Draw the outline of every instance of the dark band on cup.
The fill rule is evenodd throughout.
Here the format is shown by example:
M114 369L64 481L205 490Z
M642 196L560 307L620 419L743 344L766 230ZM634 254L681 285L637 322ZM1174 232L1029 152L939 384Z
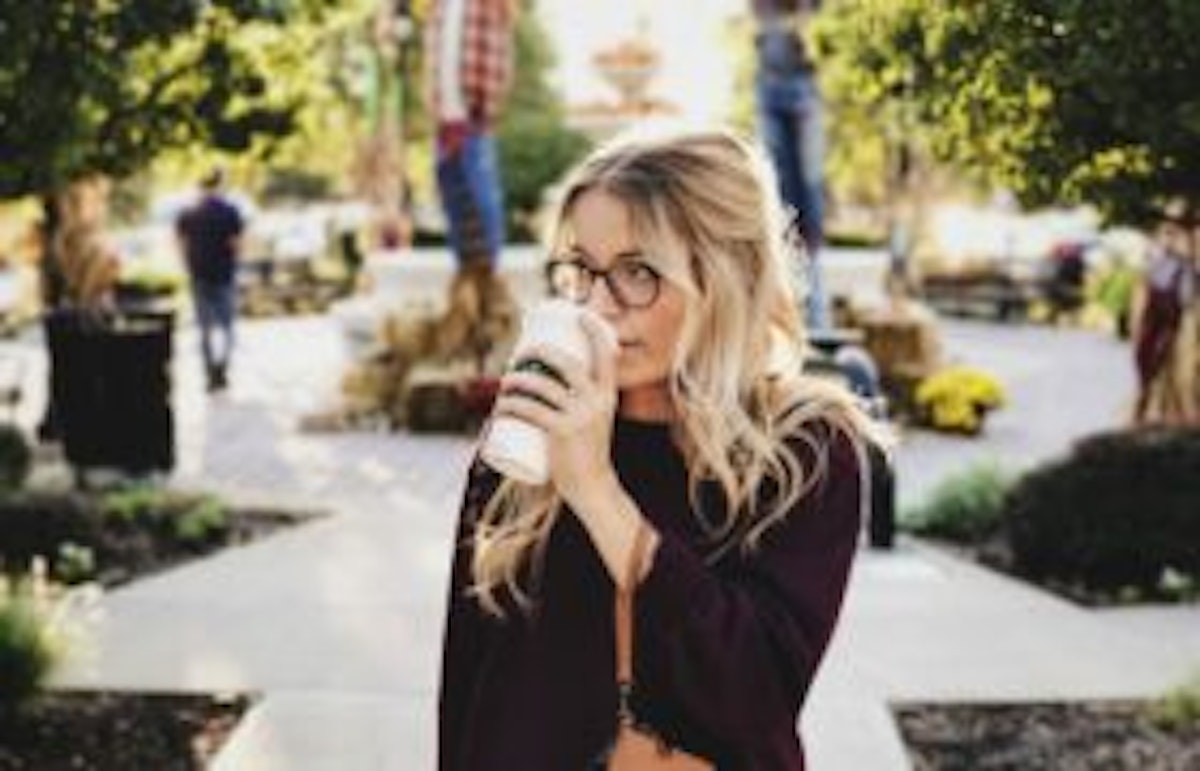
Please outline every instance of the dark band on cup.
M567 380L558 369L549 364L542 359L533 356L519 359L512 369L518 372L529 372L542 375L555 381L565 388L569 387Z
M560 371L540 358L534 357L528 357L519 360L513 367L513 371L538 374L555 381L565 388L568 387L567 381ZM540 395L519 389L513 389L512 393L537 402L548 408L558 411L560 407L550 402Z

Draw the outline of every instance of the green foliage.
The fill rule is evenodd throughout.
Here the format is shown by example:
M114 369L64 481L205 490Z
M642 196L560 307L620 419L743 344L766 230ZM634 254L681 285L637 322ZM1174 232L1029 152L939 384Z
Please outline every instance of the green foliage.
M543 25L535 8L535 0L521 0L521 9L514 32L515 62L514 82L505 106L505 117L514 116L519 119L525 116L536 115L561 119L563 112L561 98L550 85L548 77L557 61L552 41Z
M534 231L533 219L541 207L546 189L560 180L567 170L587 152L590 143L583 136L567 128L560 119L531 115L517 116L505 121L499 135L499 152L509 216L509 234L511 239L520 241L535 240L539 234Z
M169 495L165 491L152 487L135 486L108 493L101 500L101 511L104 516L127 522L131 522L153 516L164 508Z
M12 575L25 571L35 559L54 557L63 543L89 544L97 542L98 536L95 527L88 515L91 505L86 497L78 495L63 495L32 491L19 491L0 496L0 571Z
M986 539L998 531L1002 522L1005 496L1013 483L1013 479L994 464L987 463L977 465L943 480L921 505L905 512L902 518L902 526L915 533L961 542L978 542Z
M19 707L41 690L57 661L57 655L45 622L39 612L38 605L24 584L10 586L5 582L0 582L0 711Z
M515 80L498 129L498 146L509 221L509 236L516 240L534 240L533 219L541 207L544 190L558 180L589 148L588 140L567 127L561 97L551 88L548 77L555 60L552 44L533 7L533 2L525 0L515 31Z
M101 503L102 511L105 516L132 523L137 522L156 524L168 529L175 539L187 544L199 545L224 531L229 526L229 515L227 505L215 496L180 493L148 487L135 487L106 495Z
M1200 431L1158 428L1099 435L1079 443L1069 457L1025 475L1009 496L1005 524L1014 559L1014 568L1023 575L1113 595L1130 587L1144 596L1166 596L1200 575L1200 459Z
M1124 264L1113 264L1102 269L1089 285L1088 290L1090 295L1089 299L1102 307L1113 317L1118 317L1131 311L1134 296L1141 279L1141 273L1132 266Z
M32 466L32 452L24 433L19 427L4 423L0 428L0 491L7 491L19 489L24 485Z
M1184 730L1195 725L1200 725L1200 675L1196 675L1186 682L1178 686L1151 704L1148 715L1154 724L1165 730Z
M1012 189L1025 203L1092 202L1111 220L1139 224L1158 220L1172 198L1200 209L1200 91L1200 49L1194 42L1200 27L1200 4L1186 0L1148 0L1132 9L1127 0L992 0L968 4L946 0L836 0L820 21L823 58L832 73L826 84L834 102L889 126L888 116L907 114L916 135L939 157L976 172L983 180Z
M332 179L324 174L300 168L275 168L268 172L262 192L263 201L316 201L328 198L332 190Z
M215 0L205 3L181 0L81 3L71 0L47 0L37 3L9 3L0 26L0 142L6 160L0 167L0 198L43 195L91 173L121 178L141 169L167 149L201 145L239 153L256 148L256 137L280 137L293 130L296 112L304 102L310 53L288 25L319 13L320 3L273 0Z
M906 25L916 15L913 0L854 2L827 2L813 20L811 40L829 118L829 137L826 173L832 187L850 199L882 204L888 193L890 159L902 141L912 148L922 145L925 137L920 133L908 101L900 97L911 87L912 76L903 65L904 55L912 32Z
M94 549L68 541L59 545L57 557L54 561L54 572L56 579L68 585L78 584L91 580L96 577L97 567L96 558Z
M224 531L228 525L228 512L224 504L214 497L208 496L200 499L174 517L173 522L176 536L182 542L192 544L201 544Z
M833 248L858 249L873 249L886 248L886 238L880 234L864 231L834 231L827 234L825 240L826 245Z

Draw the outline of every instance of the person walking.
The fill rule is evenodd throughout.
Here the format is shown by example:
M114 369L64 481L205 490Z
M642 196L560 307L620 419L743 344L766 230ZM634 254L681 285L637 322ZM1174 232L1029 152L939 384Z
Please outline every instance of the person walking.
M441 771L692 768L797 770L805 767L797 719L834 629L870 495L867 453L877 429L845 388L802 373L804 326L789 277L792 245L765 158L753 145L722 129L700 129L622 138L600 148L569 177L554 219L547 273L555 294L585 307L593 368L553 348L537 349L538 368L516 367L503 377L493 416L517 417L547 434L550 483L536 487L503 478L478 459L471 467L454 545L440 684L438 766ZM678 765L631 762L631 753L667 746Z
M222 193L224 174L217 168L201 181L201 199L178 218L176 226L189 275L196 316L200 328L201 348L206 374L207 390L211 393L225 389L228 384L228 374L233 348L237 298L236 275L241 239L245 226L244 219L237 209Z

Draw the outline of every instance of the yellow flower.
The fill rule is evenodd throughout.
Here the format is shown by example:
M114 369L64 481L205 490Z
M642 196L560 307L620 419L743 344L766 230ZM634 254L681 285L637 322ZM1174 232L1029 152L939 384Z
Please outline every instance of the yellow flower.
M974 433L981 428L983 415L989 410L1003 405L1006 399L1003 389L995 378L980 370L967 367L951 367L936 373L922 381L916 392L917 405L927 412L933 428Z

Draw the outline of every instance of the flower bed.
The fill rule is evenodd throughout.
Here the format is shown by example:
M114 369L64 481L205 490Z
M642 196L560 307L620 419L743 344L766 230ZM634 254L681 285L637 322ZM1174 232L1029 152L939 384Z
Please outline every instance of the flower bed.
M197 771L206 768L251 702L242 696L224 698L205 695L161 694L155 695L103 692L56 692L40 696L20 711L0 711L0 771L65 771L85 768L89 771L130 771L137 768L159 771Z
M86 624L71 624L66 599L84 590L61 590L61 584L96 584L110 588L269 534L312 517L292 512L231 508L214 497L149 489L135 489L101 495L38 491L9 492L0 498L0 565L11 577L0 576L7 593L0 595L0 771L127 771L131 769L184 770L205 769L251 703L247 695L117 693L45 690L46 683L65 650L87 634Z

